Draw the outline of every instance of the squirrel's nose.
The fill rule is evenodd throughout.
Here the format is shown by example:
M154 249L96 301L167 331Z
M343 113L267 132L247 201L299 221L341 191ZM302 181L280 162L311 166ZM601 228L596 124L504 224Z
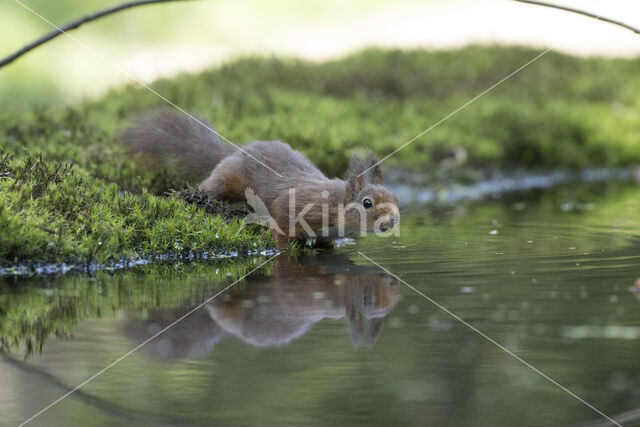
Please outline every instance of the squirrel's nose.
M393 228L398 222L399 218L398 218L394 216L391 216L382 224L381 229L383 231L387 231Z

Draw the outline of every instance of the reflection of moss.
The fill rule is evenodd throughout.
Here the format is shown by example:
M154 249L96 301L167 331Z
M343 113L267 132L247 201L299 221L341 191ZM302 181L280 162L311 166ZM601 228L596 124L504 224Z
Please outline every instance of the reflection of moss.
M251 258L243 261L231 260L217 262L213 265L200 263L188 264L162 264L139 267L112 275L107 272L99 272L89 282L84 274L59 278L54 285L47 285L46 279L38 279L12 284L0 281L0 349L7 351L16 347L23 348L27 354L41 350L44 342L51 337L64 337L69 335L79 320L87 318L115 317L121 310L132 309L141 312L154 308L167 308L194 305L211 296L213 292L231 284L265 260L261 258ZM270 274L270 266L266 265L255 274ZM244 285L240 282L233 286L239 288Z

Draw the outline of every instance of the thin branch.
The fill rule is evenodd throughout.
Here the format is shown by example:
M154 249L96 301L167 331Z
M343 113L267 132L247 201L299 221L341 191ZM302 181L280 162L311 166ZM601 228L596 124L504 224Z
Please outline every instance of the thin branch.
M74 392L77 399L91 407L98 409L112 418L116 418L124 424L129 424L133 422L138 422L148 425L168 425L172 426L181 425L189 425L188 420L171 416L164 416L156 414L123 407L87 393L81 390ZM58 378L36 366L20 361L9 355L2 355L0 358L0 363L4 362L24 373L31 375L37 376L40 382L61 390L67 393L71 388L65 384Z
M99 19L105 16L113 14L123 10L146 5L179 1L188 1L186 0L139 0L128 2L109 8L98 11L72 21L54 30L22 48L10 55L0 60L0 68L4 67L30 51L68 31L75 29L86 23Z
M574 13L579 14L622 27L631 31L635 33L640 34L640 29L619 21L608 18L589 12L564 6L538 1L527 0L513 0L518 2L542 6L566 11Z

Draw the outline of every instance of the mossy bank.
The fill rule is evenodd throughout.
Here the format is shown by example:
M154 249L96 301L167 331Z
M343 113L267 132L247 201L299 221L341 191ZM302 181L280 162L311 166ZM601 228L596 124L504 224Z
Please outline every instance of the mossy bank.
M136 166L113 140L117 130L127 125L131 117L167 104L155 94L137 85L116 90L97 100L70 107L15 110L5 107L0 112L0 147L14 159L6 157L0 189L0 257L1 261L48 259L108 260L128 253L266 247L271 243L266 233L242 228L240 222L209 215L196 205L164 192L186 186L169 171L154 175ZM334 62L315 63L278 59L241 59L214 70L156 82L152 88L172 102L211 121L222 135L237 143L255 140L280 139L300 150L329 175L341 175L353 150L367 147L383 158L536 56L540 50L512 47L470 47L459 50L438 52L369 50ZM640 59L580 59L551 51L385 161L386 168L402 168L434 182L445 179L474 179L491 170L615 167L640 164Z
M38 260L88 262L102 263L122 257L133 257L172 253L211 251L215 252L246 251L265 248L269 243L268 236L258 230L245 227L241 220L210 214L196 205L185 203L180 192L168 197L153 196L144 187L138 195L119 190L118 185L77 172L69 162L44 162L41 157L28 156L24 159L14 160L6 153L0 152L0 259L6 263Z

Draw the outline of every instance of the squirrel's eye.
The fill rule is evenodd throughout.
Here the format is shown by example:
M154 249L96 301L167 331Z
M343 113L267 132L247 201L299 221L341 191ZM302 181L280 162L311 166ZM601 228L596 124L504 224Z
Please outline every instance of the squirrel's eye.
M372 207L373 205L372 201L369 199L367 198L363 200L363 204L364 208L368 209Z

